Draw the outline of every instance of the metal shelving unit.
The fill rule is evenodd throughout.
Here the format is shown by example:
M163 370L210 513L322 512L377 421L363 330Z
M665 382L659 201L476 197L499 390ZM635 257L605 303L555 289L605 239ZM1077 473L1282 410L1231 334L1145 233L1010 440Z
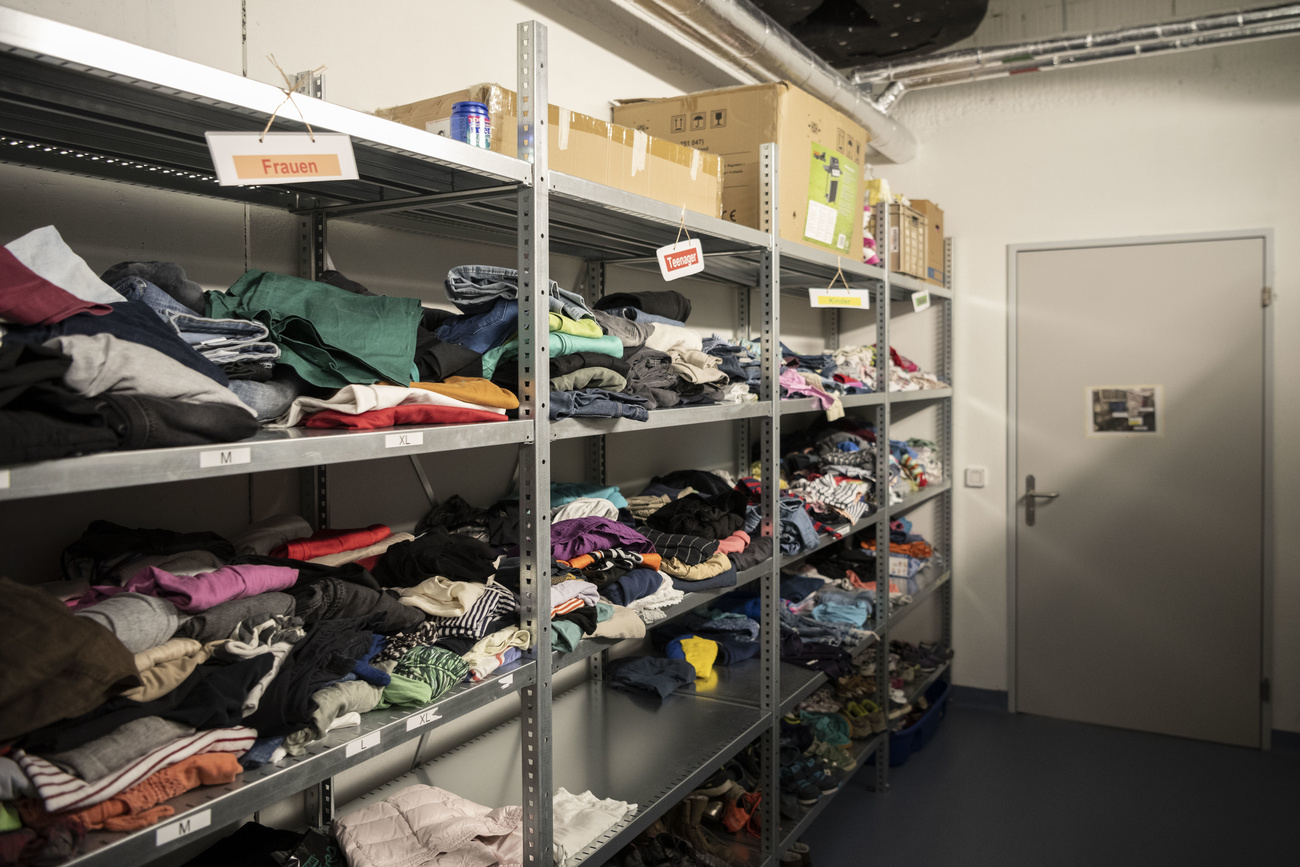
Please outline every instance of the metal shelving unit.
M681 224L705 245L708 279L735 291L740 330L762 343L763 378L758 402L655 410L647 423L595 418L550 422L544 403L550 383L542 349L525 336L519 351L521 406L517 422L354 432L302 430L266 431L239 443L93 455L0 468L0 501L284 469L304 469L318 504L327 503L326 469L330 464L494 446L518 448L523 519L522 623L538 637L534 654L480 683L460 686L424 709L367 713L360 728L332 733L304 756L245 774L230 786L200 788L170 801L177 815L162 825L129 834L93 833L76 864L147 863L290 796L306 793L320 825L334 816L333 776L507 695L519 694L519 716L354 802L358 807L412 782L432 781L486 804L523 803L529 863L546 863L552 842L549 792L556 785L637 802L640 810L583 853L581 863L600 864L756 737L764 764L763 829L757 864L773 863L815 813L786 832L777 820L779 715L825 681L779 661L778 570L807 556L775 557L739 574L736 587L759 583L763 609L760 657L721 673L710 692L671 696L659 707L604 686L602 674L614 641L583 641L573 653L552 652L548 611L550 450L553 440L585 438L590 481L603 481L608 435L725 422L735 428L738 466L748 468L751 435L758 440L762 478L776 479L782 416L815 410L813 400L779 401L780 293L799 294L842 271L851 285L872 290L879 345L888 345L888 300L926 289L944 302L943 325L951 335L951 292L722 220L548 170L546 141L525 106L518 159L468 146L300 94L294 100L310 126L351 136L360 175L359 180L224 188L215 183L204 132L260 129L286 98L281 89L14 10L0 10L0 162L289 211L300 218L301 275L312 279L324 269L329 223L338 219L509 246L519 253L521 323L545 322L550 254L584 258L588 297L603 295L606 265L654 269L653 250L673 241ZM951 469L951 389L920 395L870 394L842 398L846 407L872 409L882 441L887 441L891 403L937 401L944 421L945 465ZM545 27L530 21L519 28L519 91L533 93L532 105L547 105ZM877 650L877 666L885 659L887 628L932 594L941 593L950 610L951 584L945 576L889 617L885 558L878 558L877 634L854 651ZM846 528L846 536L875 526L878 544L889 542L886 517L950 491L947 481ZM776 147L764 146L761 194L766 230L776 224ZM586 663L590 679L561 695L551 695L554 673ZM776 536L779 489L767 485L760 534ZM676 617L735 588L691 593L664 614ZM877 750L877 787L887 784L887 738L862 743L863 756ZM281 116L270 128L297 132L300 121ZM885 382L885 354L879 352L877 381ZM944 500L944 533L950 526L950 497ZM950 614L945 614L945 645L950 644Z

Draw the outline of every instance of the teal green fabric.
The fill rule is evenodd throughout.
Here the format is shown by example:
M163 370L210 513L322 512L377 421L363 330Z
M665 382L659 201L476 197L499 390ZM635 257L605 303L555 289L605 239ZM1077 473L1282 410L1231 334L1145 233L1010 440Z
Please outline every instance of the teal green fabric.
M470 666L463 658L444 648L431 646L421 646L410 649L400 660L392 673L394 677L401 676L421 681L430 685L432 689L429 701L435 700L462 681L468 673Z
M552 620L552 644L553 648L562 652L572 652L577 646L582 637L582 628L576 623L565 620Z
M270 328L271 338L282 350L280 362L291 366L305 381L321 387L340 388L350 384L371 384L384 380L403 386L419 378L414 365L417 328L422 318L419 299L360 295L322 283L250 269L226 293L206 291L206 315L213 318L242 318L259 322Z
M812 729L816 738L832 746L843 746L851 743L851 728L848 719L839 714L807 711L801 711L799 715L801 722Z
M552 330L549 334L548 350L551 358L587 351L619 358L623 358L623 343L618 337L608 336L597 338L581 337ZM518 355L518 342L515 338L501 346L490 349L482 356L483 378L491 379L498 365L508 359L513 358Z
M614 605L603 601L598 601L596 607L597 623L604 622L612 618L614 614Z

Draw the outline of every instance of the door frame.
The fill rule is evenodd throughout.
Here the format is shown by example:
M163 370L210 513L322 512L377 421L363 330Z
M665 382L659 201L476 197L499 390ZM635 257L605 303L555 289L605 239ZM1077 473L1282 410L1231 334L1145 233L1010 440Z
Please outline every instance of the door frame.
M1274 285L1274 234L1272 228L1041 243L1015 244L1007 246L1007 442L1006 471L1007 557L1007 680L1008 712L1017 713L1016 651L1017 637L1017 535L1019 530L1017 452L1017 323L1018 311L1017 258L1019 253L1126 246L1140 246L1250 239L1262 239L1264 287L1270 294ZM1274 328L1273 303L1263 306L1263 405L1262 566L1260 651L1261 678L1270 684L1270 697L1260 696L1260 749L1270 750L1272 729L1273 642L1274 552L1275 533L1274 516Z

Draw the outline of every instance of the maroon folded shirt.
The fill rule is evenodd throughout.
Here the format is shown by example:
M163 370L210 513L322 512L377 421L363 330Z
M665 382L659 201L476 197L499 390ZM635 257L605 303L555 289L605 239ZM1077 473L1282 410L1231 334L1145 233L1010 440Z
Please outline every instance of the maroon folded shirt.
M357 430L370 430L402 425L432 425L507 421L506 417L499 413L466 408L428 405L403 406L374 410L353 415L330 410L321 411L308 416L304 422L304 426L314 428L343 428Z
M77 313L85 312L97 315L108 314L113 308L109 305L82 300L32 271L7 248L0 247L0 318L11 323L27 325L55 324Z

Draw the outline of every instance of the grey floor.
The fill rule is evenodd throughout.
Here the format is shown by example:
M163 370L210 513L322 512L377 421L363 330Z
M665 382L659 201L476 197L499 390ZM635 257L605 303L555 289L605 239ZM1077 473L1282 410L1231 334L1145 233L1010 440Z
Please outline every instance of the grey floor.
M878 796L864 788L872 769L864 769L835 797L805 834L816 867L970 865L1069 867L1076 865L1300 865L1300 753L1281 750L1265 752L953 704L934 740L894 771L890 792Z

